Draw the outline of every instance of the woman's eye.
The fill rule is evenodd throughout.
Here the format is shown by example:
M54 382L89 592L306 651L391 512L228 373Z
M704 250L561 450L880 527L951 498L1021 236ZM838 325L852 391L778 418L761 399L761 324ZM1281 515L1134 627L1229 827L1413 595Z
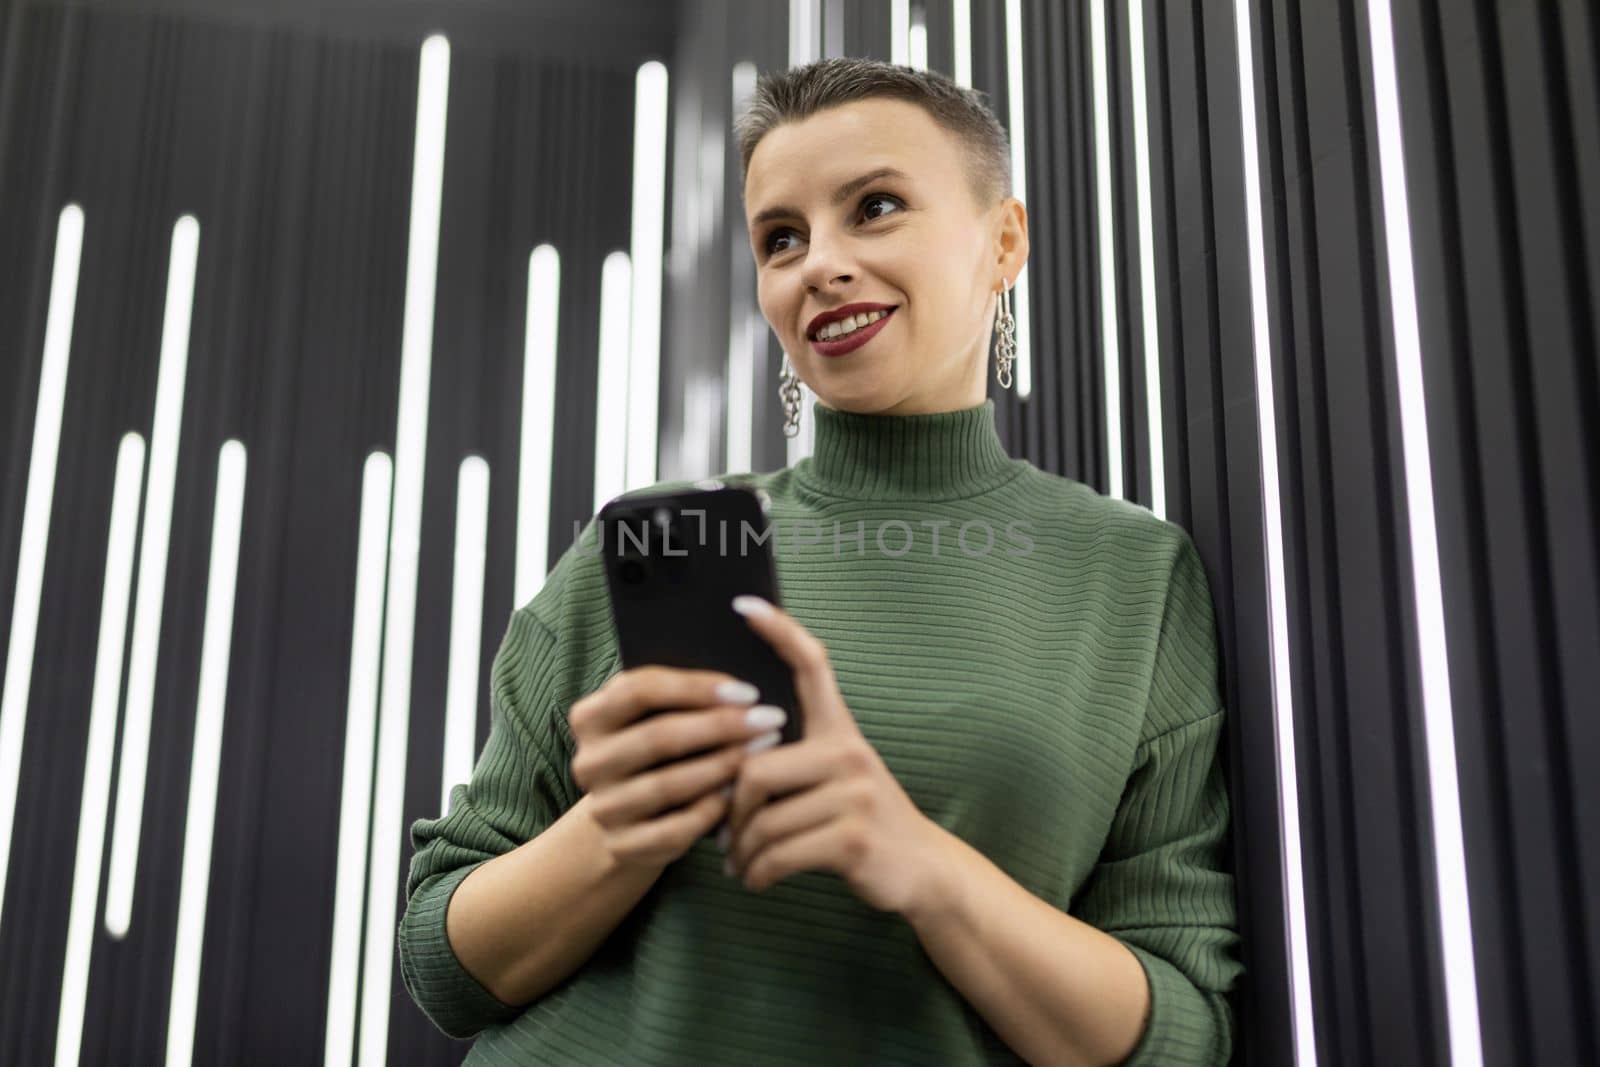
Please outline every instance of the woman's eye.
M793 235L793 231L787 228L780 228L769 233L765 239L766 252L770 256L786 250L774 247L774 242L783 237ZM883 215L869 216L865 215L865 210L868 205L876 201L882 201L899 206L898 198L885 194L870 194L861 201L864 216L869 221L884 217Z
M885 194L872 194L865 198L862 203L863 210L869 204L875 201L881 201L896 204L900 203L896 198Z

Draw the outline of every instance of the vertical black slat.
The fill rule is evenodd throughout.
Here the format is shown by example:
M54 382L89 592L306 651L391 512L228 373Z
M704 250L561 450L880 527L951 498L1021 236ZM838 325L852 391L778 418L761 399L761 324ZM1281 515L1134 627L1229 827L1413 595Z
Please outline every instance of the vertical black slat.
M1530 260L1562 258L1550 221L1559 204L1529 202L1550 188L1549 126L1537 98L1542 78L1517 59L1523 46L1503 40L1505 29L1486 4L1472 13L1440 8L1440 40L1454 135L1454 173L1463 219L1493 218L1495 226L1465 225L1460 265L1473 377L1457 386L1458 395L1470 391L1483 467L1474 473L1450 470L1441 502L1472 508L1481 489L1482 565L1444 578L1448 607L1453 577L1492 606L1493 630L1481 634L1484 705L1474 708L1476 689L1460 680L1460 658L1452 652L1458 720L1469 733L1461 744L1469 869L1480 872L1473 882L1473 916L1481 963L1483 983L1485 1043L1515 1047L1535 1034L1542 1054L1578 1054L1570 1043L1593 1036L1572 1033L1561 1007L1572 983L1583 983L1566 951L1573 915L1560 913L1558 879L1570 853L1570 829L1563 814L1561 779L1573 741L1559 741L1561 672L1554 643L1552 605L1575 582L1556 571L1547 546L1567 539L1552 537L1550 498L1570 496L1570 486L1551 494L1542 469L1549 452L1540 435L1556 433L1569 412L1540 410L1538 379L1562 362L1561 322L1531 324L1552 307L1531 279L1551 268ZM1478 551L1470 539L1457 540L1442 513L1439 527L1449 559ZM1551 944L1557 928L1568 933L1554 952L1570 972L1552 971L1549 956L1534 949ZM1482 810L1464 782L1479 777L1493 783ZM1452 609L1452 641L1464 641L1471 630ZM1533 86L1512 88L1510 81L1531 77ZM1543 716L1525 714L1525 707L1548 709ZM1489 968L1497 957L1506 964L1501 972ZM1550 981L1564 988L1545 996Z
M1548 571L1548 599L1541 605L1540 666L1551 674L1542 752L1528 751L1526 769L1540 768L1549 819L1548 857L1532 857L1542 889L1538 928L1526 940L1524 949L1545 963L1536 972L1554 987L1539 1007L1568 1021L1571 1045L1557 1044L1554 1020L1546 1036L1551 1052L1584 1060L1600 1060L1600 1030L1582 1021L1600 1000L1596 970L1600 965L1600 886L1583 886L1600 865L1600 801L1580 785L1600 753L1600 728L1589 711L1600 683L1600 663L1593 654L1600 631L1600 490L1600 394L1593 295L1581 202L1595 195L1580 188L1561 21L1553 5L1539 8L1498 10L1519 234L1527 289L1527 417L1539 468L1537 505L1530 515L1531 536ZM1597 132L1591 127L1582 140L1592 144Z
M1350 821L1356 847L1349 888L1360 899L1361 926L1347 936L1359 936L1370 977L1365 986L1375 1048L1399 1048L1412 1059L1431 1060L1443 1031L1415 1024L1419 1007L1437 1008L1439 989L1430 982L1427 943L1438 920L1428 918L1436 888L1414 827L1429 824L1425 761L1405 731L1408 705L1404 635L1394 628L1411 611L1408 549L1404 501L1399 495L1399 434L1383 412L1384 368L1392 359L1386 275L1381 262L1384 222L1378 196L1376 146L1370 141L1370 79L1363 78L1366 30L1351 4L1340 10L1302 6L1305 39L1322 45L1305 49L1315 222L1319 241L1323 344L1315 389L1333 433L1330 470L1337 507L1330 510L1337 551L1326 563L1335 597L1327 606L1341 617L1346 639L1341 696L1348 700L1351 789L1336 801ZM1328 63L1328 41L1340 41L1343 62ZM1392 744L1368 747L1360 741L1389 732Z
M1195 466L1193 532L1207 566L1218 614L1225 696L1230 712L1229 776L1235 796L1234 849L1245 960L1254 980L1235 997L1243 1026L1239 1045L1251 1062L1284 1062L1288 1035L1275 1029L1273 1020L1286 1019L1288 979L1282 933L1287 928L1280 879L1284 866L1277 814L1283 805L1277 789L1270 635L1268 630L1264 517L1257 419L1248 416L1256 390L1245 210L1244 154L1236 30L1231 9L1196 4L1197 84L1203 94L1203 143L1208 146L1207 161L1200 173L1215 270L1206 274L1212 319L1208 400L1201 401L1191 372L1190 418L1211 411L1209 442L1196 448L1195 459L1215 464L1215 481L1208 487Z
M1013 175L1013 196L1017 191L1016 183L1020 178L1030 196L1054 179L1043 166L1046 125L1039 119L1039 88L1045 84L1043 51L1048 45L1044 5L1025 1L1019 4L1023 99L1021 105L1026 175ZM1042 361L1060 361L1060 355L1042 344L1047 335L1041 326L1048 317L1051 297L1036 279L1034 271L1026 269L1029 277L1029 307L1025 310L1030 331L1030 370L1032 377L1030 400L1022 401L1018 393L1018 365L1013 363L1012 384L1006 392L1012 397L1012 423L1016 437L1013 455L1022 455L1041 466L1048 462L1045 440L1050 434L1048 420L1052 413L1035 402L1041 385L1038 369ZM997 66L993 70L996 88L988 101L1007 130L1011 143L1015 143L1010 92L1009 31L1005 10L997 10L995 17ZM1012 291L1011 297L1019 335L1024 311ZM979 77L974 63L974 80Z
M1168 6L1164 18L1168 50L1174 180L1173 191L1176 238L1173 255L1182 305L1173 319L1174 333L1182 337L1187 421L1175 446L1174 462L1184 466L1191 488L1189 528L1214 544L1226 538L1217 528L1217 472L1222 428L1213 391L1216 374L1213 357L1220 344L1216 322L1216 295L1210 120L1200 11L1192 4Z
M591 514L594 469L595 393L598 370L596 322L600 257L590 257L584 245L568 243L557 221L576 209L574 194L560 176L567 173L573 183L589 182L588 159L582 152L560 162L553 153L544 153L534 181L542 201L558 214L539 214L541 240L552 242L562 258L558 319L555 422L553 429L549 563L552 567L573 537L573 520ZM567 67L552 63L536 70L534 92L528 104L537 111L545 139L566 145L565 123L585 121L589 116L581 83Z
M1485 79L1490 183L1502 259L1497 273L1475 270L1474 284L1486 290L1483 311L1503 310L1507 352L1484 351L1482 368L1488 413L1485 482L1514 491L1512 500L1493 500L1487 511L1499 650L1505 673L1493 755L1506 779L1502 815L1514 888L1506 936L1525 976L1517 991L1525 997L1529 1031L1516 1035L1543 1057L1575 1054L1571 960L1567 955L1570 917L1564 889L1553 882L1568 847L1560 803L1563 766L1553 712L1561 698L1552 606L1556 576L1548 556L1551 489L1544 476L1536 363L1548 364L1565 343L1560 322L1542 321L1555 307L1539 287L1565 283L1543 260L1553 257L1553 204L1534 202L1539 195L1549 195L1548 148L1540 104L1511 83L1530 75L1487 4L1475 11ZM1512 714L1518 705L1552 709L1540 717ZM1469 157L1466 165L1481 170L1484 163ZM1561 970L1551 971L1552 960L1563 960Z
M1568 127L1577 190L1586 191L1600 186L1600 14L1593 5L1570 0L1558 6L1559 16L1556 40L1565 51L1566 93L1570 111ZM1589 312L1591 334L1600 333L1600 264L1600 201L1580 193L1575 206L1581 215L1581 244L1586 257L1583 269L1589 288L1588 297L1580 302ZM1599 389L1591 379L1589 383L1590 396Z
M844 46L843 55L876 58L888 63L891 57L892 35L892 5L874 0L844 0Z
M0 104L0 216L0 246L13 251L0 266L0 424L0 445L7 451L0 472L0 680L21 666L8 662L15 593L20 580L20 544L38 408L44 342L61 208L73 197L67 131L76 107L82 31L76 14L44 13L22 20L20 8L13 12L14 45L28 45L0 76L7 95ZM0 843L10 853L0 920L0 1003L20 1005L46 1001L59 986L54 957L64 932L66 900L58 893L40 900L45 885L59 885L60 857L48 847L53 837L76 834L76 801L65 799L83 774L80 758L75 773L59 754L71 751L87 725L87 699L64 702L61 689L74 690L83 679L50 675L63 641L73 641L72 654L82 656L82 630L60 610L61 581L91 581L104 556L95 557L92 519L64 525L80 502L92 516L93 504L110 505L103 470L91 465L74 482L66 475L77 456L70 415L89 374L76 327L69 359L29 697L23 709L23 734L11 838ZM0 1058L48 1050L53 1033L21 1024L0 1035ZM83 255L91 255L93 231L86 226ZM60 773L39 775L47 759ZM87 303L80 273L78 309ZM47 911L34 920L32 909L42 905ZM75 626L70 639L62 627ZM65 868L70 879L70 849Z
M1462 790L1478 974L1504 976L1504 983L1491 981L1481 1001L1487 1046L1520 1055L1535 1026L1537 992L1521 942L1532 917L1523 896L1514 815L1515 762L1507 739L1526 730L1513 707L1549 707L1541 665L1530 661L1525 640L1535 625L1533 562L1523 517L1529 513L1528 486L1535 480L1516 410L1515 362L1528 358L1523 344L1522 267L1512 228L1511 178L1501 71L1488 9L1480 4L1476 10L1439 7L1445 84L1452 101L1453 181L1461 212L1461 257L1451 269L1460 271L1469 373L1462 379L1462 414L1473 422L1464 435L1480 447L1479 462L1459 489L1467 495L1474 528L1482 530L1482 562L1444 578L1446 593L1466 574L1481 579L1483 688L1451 686L1459 723L1476 729L1461 740L1462 781L1486 783L1486 791ZM1441 515L1440 534L1448 538L1453 526ZM1494 219L1491 225L1467 225L1469 219ZM1472 872L1507 872L1486 877Z
M1369 152L1361 44L1365 30L1352 7L1288 10L1289 107L1286 118L1302 146L1290 179L1295 187L1293 213L1281 213L1276 227L1295 287L1280 293L1280 306L1292 319L1278 330L1297 343L1278 352L1283 379L1299 387L1284 394L1283 421L1310 430L1304 440L1287 432L1285 526L1297 656L1296 707L1314 794L1307 802L1307 824L1323 828L1306 849L1316 903L1313 976L1322 991L1350 988L1334 976L1353 967L1371 972L1357 987L1372 990L1354 1005L1329 992L1334 1019L1322 1027L1324 1048L1352 1040L1374 1044L1349 1056L1370 1059L1380 1047L1425 1061L1442 1030L1432 969L1432 869L1418 856L1427 808L1415 784L1426 776L1417 721L1408 715L1408 662L1401 659L1410 605L1398 593L1409 584L1408 557L1398 545L1405 517L1391 473L1399 463L1397 409L1391 408L1385 344L1376 163ZM1399 1006L1428 1004L1430 1025L1416 1027L1413 1008ZM1361 740L1385 732L1394 736L1389 746L1361 745Z
M232 1054L233 1033L206 1029L215 1016L230 1011L225 990L235 973L229 964L243 956L243 940L232 920L237 909L224 891L231 878L256 855L254 827L244 833L227 833L226 809L236 797L256 798L253 761L238 773L225 773L222 764L230 740L252 746L261 712L245 705L263 690L250 676L271 678L261 661L271 614L262 607L262 573L269 570L278 540L264 534L264 518L281 513L271 490L282 482L273 448L245 412L253 408L267 425L286 399L274 375L277 365L246 355L240 316L247 293L262 284L245 249L254 245L254 219L249 208L266 203L259 167L244 163L246 144L259 140L259 48L250 48L256 35L212 32L203 73L203 94L218 106L223 132L211 140L209 158L198 158L188 173L211 179L195 201L203 248L213 254L214 269L205 274L211 297L198 304L190 337L190 362L216 366L214 399L205 411L212 428L199 452L232 438L245 445L245 485L226 690L211 843L192 1053L197 1061L218 1062ZM288 1019L295 1019L293 997L279 1003ZM186 63L195 64L194 48L186 48ZM243 839L249 847L234 854Z
M1162 418L1166 457L1165 465L1167 517L1187 527L1191 510L1185 436L1188 427L1185 347L1185 336L1178 324L1184 298L1178 257L1179 189L1167 29L1164 5L1144 0L1147 94L1150 110L1150 150L1154 270L1160 363L1162 412L1151 416Z
M1068 468L1065 473L1102 491L1106 488L1106 458L1105 409L1103 356L1099 347L1098 236L1094 189L1093 90L1087 7L1073 6L1067 25L1067 48L1073 106L1071 143L1073 203L1073 330L1074 370L1076 374L1075 410L1062 412L1068 423L1060 428L1073 436L1068 449L1077 453L1076 469Z
M1143 317L1142 252L1140 241L1136 143L1137 132L1132 91L1132 60L1128 10L1119 4L1106 4L1107 65L1114 222L1117 239L1117 287L1122 378L1124 496L1148 507L1152 505L1151 476L1152 461Z
M1042 111L1028 153L1038 161L1026 203L1029 233L1030 300L1035 310L1032 319L1032 392L1025 404L1032 409L1031 417L1040 430L1040 449L1034 462L1055 474L1071 471L1064 452L1063 422L1075 405L1068 392L1076 382L1072 369L1078 355L1069 342L1072 288L1067 284L1072 250L1072 188L1068 180L1071 116L1067 81L1070 68L1063 6L1050 4L1040 7L1036 33L1029 35L1043 44L1032 60L1030 81L1037 87L1030 100ZM1012 385L1005 393L1016 398L1015 366Z
M263 792L276 800L256 829L259 853L286 854L314 826L316 880L277 864L262 868L263 895L244 915L252 928L250 958L259 964L241 974L239 1048L268 1050L278 1061L316 1055L328 1023L326 1006L346 729L354 582L365 457L378 448L394 459L394 412L397 403L419 43L378 48L330 42L311 48L291 38L288 60L313 87L294 98L295 123L273 136L287 138L297 131L312 144L304 153L286 151L286 182L319 193L302 204L290 198L279 209L294 228L280 255L286 271L280 305L295 312L292 328L273 339L271 352L296 369L297 410L278 432L292 438L293 499L282 539L285 565L279 612L282 645L274 662L280 701L317 710L315 714L264 726L264 746L283 755L273 761ZM297 955L307 983L294 1005L302 1025L285 1030L270 1003L275 988L295 973ZM285 939L273 928L277 901L297 901L306 927ZM291 752L314 751L315 787L295 792L298 772ZM324 675L306 678L294 666L323 656L331 661Z
M0 940L0 996L18 1022L0 1027L0 1060L49 1055L55 1031L33 1016L47 1013L59 990L58 956L64 936L67 899L58 887L71 881L72 849L52 848L52 841L75 841L87 708L88 672L63 666L92 660L96 622L62 593L90 588L103 564L103 541L113 455L102 456L78 418L92 374L76 327L69 356L29 695L24 707L22 748L11 837L0 846L10 850ZM41 382L43 347L61 207L73 198L67 123L74 112L82 42L76 18L68 16L29 19L26 44L39 50L39 62L17 72L28 101L16 97L17 121L11 125L17 148L5 158L33 166L33 173L6 185L21 195L0 204L0 211L16 212L6 228L18 236L15 285L5 324L6 346L0 353L1 375L18 386L5 405L13 418L6 436L13 445L0 515L1 656L7 655L20 556L20 540ZM83 275L79 275L79 315L85 305ZM6 675L19 666L4 662L0 669ZM86 228L84 256L92 251Z
M1351 137L1355 155L1364 158L1364 196L1358 201L1372 259L1378 324L1367 344L1370 385L1365 392L1373 414L1374 453L1389 458L1373 475L1378 514L1387 520L1381 541L1385 552L1380 570L1369 581L1383 617L1398 627L1398 647L1408 653L1397 657L1390 686L1397 709L1411 709L1391 723L1395 747L1396 798L1409 817L1402 822L1391 852L1398 858L1405 894L1390 907L1410 909L1411 921L1395 929L1396 938L1408 937L1415 1005L1411 1012L1390 1014L1394 1033L1413 1032L1425 1056L1445 1057L1450 1044L1439 883L1435 855L1439 813L1434 810L1430 793L1429 728L1425 721L1419 617L1413 559L1421 558L1410 538L1408 494L1423 492L1421 486L1407 485L1402 432L1402 408L1394 325L1397 312L1389 300L1391 282L1379 155L1374 135ZM1367 4L1346 0L1348 49L1356 58L1346 75L1351 111L1360 109L1370 130L1378 129ZM1373 662L1398 650L1387 642L1370 653ZM1369 825L1383 825L1380 814L1364 810ZM1369 809L1372 802L1358 794Z
M1009 104L1006 26L1003 5L973 5L971 13L971 87L978 92L1007 132L1009 138L1013 138ZM1014 366L1012 390L1001 391L996 384L988 387L996 403L996 428L1012 455L1033 457L1029 442L1037 431L1035 413L1017 399ZM1013 195L1020 176L1013 173ZM996 339L991 336L991 352Z
M1277 405L1290 649L1301 789L1306 920L1318 1056L1330 1062L1358 1062L1367 1056L1372 1024L1362 991L1366 964L1361 940L1347 934L1360 928L1359 898L1349 887L1356 848L1353 821L1342 817L1339 784L1351 781L1350 750L1337 710L1350 707L1339 665L1345 661L1343 628L1339 626L1337 568L1316 565L1336 552L1332 433L1327 405L1318 401L1326 392L1322 284L1307 98L1306 40L1298 1L1283 0L1261 8L1259 41L1266 248Z
M481 429L479 447L490 467L478 672L477 701L472 749L475 758L489 734L489 678L501 628L516 606L514 602L520 497L522 422L529 256L540 240L532 219L533 209L526 192L531 178L531 147L522 139L503 136L500 130L523 128L531 119L520 108L520 89L528 64L499 59L495 63L493 89L494 155L490 170L493 202L503 222L484 233L491 283L485 284L485 316L489 328L487 377L500 394L484 401L494 421Z
M1515 1062L1524 1052L1521 1036L1528 1028L1520 959L1510 935L1513 884L1501 877L1472 877L1472 871L1505 870L1510 840L1500 829L1504 781L1494 748L1496 694L1500 689L1486 531L1483 441L1476 429L1474 361L1466 271L1468 243L1481 239L1492 245L1495 228L1465 225L1475 183L1460 183L1457 163L1469 145L1483 143L1485 116L1481 59L1470 18L1461 25L1464 62L1453 80L1448 69L1438 5L1395 10L1394 30L1406 157L1425 388L1456 735L1458 774L1469 878L1480 1021L1485 1063Z
M729 256L704 254L695 261L692 250L701 240L698 234L681 243L678 236L688 232L690 213L680 209L701 197L699 183L720 183L712 205L727 208L726 157L719 174L702 172L700 146L713 137L725 138L730 122L732 65L737 62L727 4L706 4L688 8L676 51L663 61L669 69L664 203L667 207L662 278L661 366L658 381L658 468L660 478L701 477L724 471L725 408L698 422L689 407L694 387L713 382L725 389L730 315L735 296ZM728 248L728 213L719 209L693 225L704 228L704 248ZM681 446L685 439L710 445L704 465L683 453Z
M1520 136L1535 158L1519 169L1538 168L1550 139L1570 136L1580 155L1595 135L1592 107L1573 106L1569 131L1552 130L1538 107L1507 114L1504 81L1512 76L1534 79L1519 95L1538 90L1540 74L1501 65L1501 28L1486 7L1475 13L1432 5L1417 17L1403 11L1395 22L1410 169L1418 284L1452 684L1458 743L1480 1006L1486 1062L1525 1056L1529 1039L1537 1040L1541 1053L1580 1059L1594 1041L1593 1020L1551 1021L1538 999L1547 981L1575 983L1571 957L1532 959L1527 928L1572 923L1524 904L1524 881L1559 879L1565 858L1531 856L1514 822L1515 813L1559 782L1544 753L1519 741L1508 755L1506 734L1536 731L1563 712L1551 690L1529 692L1524 686L1550 683L1540 646L1525 640L1544 580L1531 556L1543 551L1525 530L1544 521L1528 498L1532 464L1542 461L1529 422L1544 418L1528 397L1528 363L1543 369L1567 355L1559 349L1530 351L1523 342L1523 251L1560 260L1571 250L1550 247L1532 235L1547 221L1534 221L1517 239L1511 207L1519 166L1511 158L1509 124L1526 120L1536 128ZM1565 24L1567 55L1577 58L1566 78L1576 101L1592 94L1595 75L1592 31ZM1585 740L1580 734L1556 758L1582 767ZM1578 791L1570 817L1584 819L1586 792ZM1593 886L1586 893L1587 929L1593 931ZM1569 243L1582 226L1571 218L1561 239ZM1578 476L1563 491L1584 493L1585 479ZM1592 969L1596 956L1590 948L1579 966ZM1571 538L1551 533L1551 542L1572 544ZM1471 224L1489 214L1497 226ZM1432 128L1438 140L1411 132ZM1592 532L1575 544L1595 544Z
M1551 48L1565 46L1567 140L1558 139L1558 149L1571 153L1569 168L1563 175L1569 269L1574 277L1574 304L1580 341L1572 360L1584 453L1575 470L1557 471L1565 483L1586 487L1583 510L1569 510L1563 526L1571 535L1560 539L1569 548L1565 554L1592 575L1600 568L1600 493L1593 488L1600 466L1600 360L1594 358L1600 332L1600 198L1586 192L1600 186L1600 16L1591 5L1568 4L1560 9L1560 25L1553 25L1554 12L1541 12ZM1600 963L1600 891L1591 872L1583 891L1584 966L1588 975L1587 1015L1592 1022L1584 1038L1592 1055L1600 1055ZM1574 789L1572 838L1580 871L1600 871L1596 842L1600 837L1600 812L1590 791ZM1570 765L1581 768L1600 760L1600 734L1592 717L1572 713L1583 704L1568 702ZM1600 591L1592 587L1588 600L1574 599L1563 605L1562 625L1581 634L1600 635ZM1596 664L1592 658L1580 656L1569 667L1585 674L1575 685L1594 691Z
M770 326L763 318L756 350L757 368L753 377L754 405L752 464L754 470L773 470L787 465L785 440L779 428L782 410L777 397L778 374L783 352ZM788 32L788 3L784 0L772 0L764 5L733 5L747 21L737 36L743 58L748 58L756 65L758 73L787 68ZM755 270L742 202L739 207L738 231L745 272L749 272L750 307L759 310L755 294ZM729 160L738 161L737 146L731 146ZM736 194L731 190L728 196L731 205ZM945 47L946 55L953 54L949 43ZM687 77L689 72L680 72L679 77Z
M1006 83L1005 5L974 5L971 9L971 88L979 93L1006 131L1006 139L1011 140L1011 119L1007 104L1010 97ZM990 333L986 392L995 404L995 427L1013 456L1026 456L1029 435L1041 414L1020 399L1016 388L1016 365L1012 364L1010 389L1002 389L994 374L996 333ZM1031 245L1027 262L1030 277L1035 277L1035 270L1042 260L1038 244L1043 231L1035 193L1025 200ZM1034 347L1036 367L1042 317L1035 317ZM1011 176L1011 195L1018 195L1018 184L1027 180L1014 172ZM996 294L995 314L1001 311Z
M913 0L915 6L921 6L927 35L928 49L928 69L954 77L954 14L952 4L939 0Z
M728 35L724 44L727 69L718 86L717 71L700 71L677 63L672 70L677 93L689 92L692 86L703 85L707 100L719 101L718 111L725 116L719 129L708 131L708 135L720 134L723 142L721 244L726 250L730 321L751 313L758 314L756 270L742 196L742 169L739 149L732 125L736 114L731 85L733 66L749 61L759 74L772 66L767 57L788 46L786 25L781 33L769 29L769 16L776 14L771 4L754 6L727 4ZM766 340L771 330L763 321L752 338L754 353L748 402L752 404L750 470L767 469L764 445L769 438L770 412L778 410L774 395L776 372ZM719 470L731 468L725 447L719 449ZM945 22L944 63L949 66L948 18ZM936 32L930 28L930 48L935 55L938 47L931 42ZM775 460L774 466L783 466L786 460Z
M281 423L297 369L293 361L268 355L274 337L300 320L292 281L275 259L274 234L299 231L292 206L308 194L306 184L285 179L297 169L270 150L284 150L281 128L305 111L294 99L316 89L309 71L285 99L284 49L264 33L234 33L222 41L236 74L219 78L215 90L228 100L230 139L218 146L217 186L202 217L214 220L212 235L218 241L220 297L211 329L196 335L196 348L214 349L229 367L228 418L221 435L235 437L247 446L246 492L236 592L236 629L230 656L231 683L219 762L219 787L194 1050L197 1062L229 1062L246 1047L242 1013L246 974L251 966L271 968L272 960L251 956L249 904L263 878L258 866L265 734L280 683L272 664L281 551L291 440ZM317 908L300 913L301 924L278 923L276 932L303 951L308 972L316 959ZM325 748L307 744L301 771L305 792L325 801ZM274 1010L296 1027L309 1027L303 1001L313 984L308 980L274 998ZM321 870L320 840L307 841L306 869ZM287 146L291 155L309 150L310 137L294 137ZM273 893L274 903L286 910L299 902ZM276 217L288 200L287 218ZM257 407L255 418L240 408Z
M1024 76L1032 91L1026 95L1028 171L1023 205L1027 212L1028 242L1027 276L1030 295L1032 392L1026 401L1020 397L1020 366L1012 364L1010 388L1002 388L994 376L996 337L991 337L988 369L989 394L995 398L996 410L1004 406L1018 427L1029 426L1028 435L1038 434L1038 451L1029 457L1043 470L1061 471L1061 400L1059 391L1062 372L1072 358L1069 347L1062 343L1062 329L1067 317L1064 259L1070 248L1065 228L1070 220L1065 208L1070 190L1057 165L1066 144L1054 134L1066 120L1067 94L1055 91L1065 75L1060 6L1038 6L1031 31L1024 37ZM1013 175L1012 195L1017 195L1017 175ZM1011 310L1018 311L1014 287Z

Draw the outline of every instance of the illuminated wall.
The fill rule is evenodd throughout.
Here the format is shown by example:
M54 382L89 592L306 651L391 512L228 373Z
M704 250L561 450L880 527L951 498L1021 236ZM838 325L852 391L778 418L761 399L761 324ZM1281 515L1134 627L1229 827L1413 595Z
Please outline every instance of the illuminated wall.
M1600 798L1585 775L1600 746L1600 321L1600 18L1586 4L1427 0L735 0L397 3L378 22L372 4L250 0L0 1L0 1063L97 1062L458 1063L466 1050L435 1031L404 994L392 948L413 818L434 814L487 731L487 667L512 607L528 598L595 504L626 484L784 465L809 447L781 436L776 341L757 310L730 119L757 72L817 56L867 55L940 69L983 91L1009 130L1031 225L1016 388L990 391L1012 454L1148 506L1194 533L1217 596L1246 976L1237 996L1241 1063L1576 1063L1600 1060Z

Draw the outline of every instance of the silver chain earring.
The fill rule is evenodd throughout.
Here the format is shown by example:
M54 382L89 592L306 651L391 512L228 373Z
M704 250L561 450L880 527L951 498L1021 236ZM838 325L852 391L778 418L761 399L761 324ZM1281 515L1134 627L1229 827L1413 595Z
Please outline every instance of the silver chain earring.
M786 352L781 365L779 395L785 417L783 432L786 437L792 438L798 435L801 403L801 392L798 378L794 373Z
M1015 334L1016 326L1010 294L1010 284L1003 286L998 302L999 307L996 324L997 341L996 366L997 381L1002 388L1009 388L1012 384L1011 369L1015 356Z

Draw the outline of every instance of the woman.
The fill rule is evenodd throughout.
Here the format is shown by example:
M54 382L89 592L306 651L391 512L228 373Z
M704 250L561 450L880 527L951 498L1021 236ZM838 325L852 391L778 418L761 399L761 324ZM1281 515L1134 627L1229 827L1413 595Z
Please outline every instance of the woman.
M732 607L793 666L806 736L774 748L781 711L726 674L660 668L620 671L592 521L532 602L514 613L492 671L492 730L469 784L455 787L447 816L418 822L399 949L407 988L438 1026L454 1036L480 1035L467 1062L577 1064L1224 1064L1232 1051L1234 1020L1225 995L1239 974L1233 882L1224 865L1229 806L1217 744L1224 724L1210 593L1200 560L1182 528L1005 454L985 390L991 324L1000 305L999 383L1010 383L1009 289L1028 257L1026 210L1011 194L1005 133L978 95L938 75L861 59L831 59L763 79L739 125L747 216L763 311L796 373L817 393L814 455L778 472L727 475L768 493L785 611L744 597ZM793 388L782 393L792 429L799 404Z

